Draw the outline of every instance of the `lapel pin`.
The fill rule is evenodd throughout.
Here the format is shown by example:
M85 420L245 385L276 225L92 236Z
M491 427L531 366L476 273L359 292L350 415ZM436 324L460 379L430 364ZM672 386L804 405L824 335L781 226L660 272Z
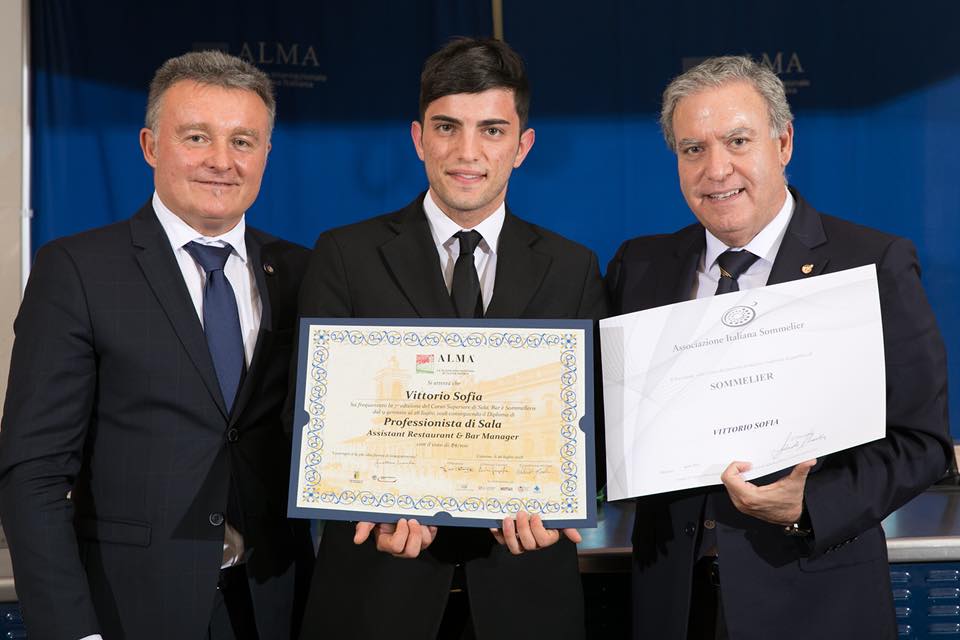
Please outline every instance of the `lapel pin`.
M266 263L263 266L264 271L269 275L274 275L276 270L275 269L275 268L272 264Z
M813 270L814 269L814 265L810 263L809 263L802 265L801 269L802 273L806 275L810 274Z

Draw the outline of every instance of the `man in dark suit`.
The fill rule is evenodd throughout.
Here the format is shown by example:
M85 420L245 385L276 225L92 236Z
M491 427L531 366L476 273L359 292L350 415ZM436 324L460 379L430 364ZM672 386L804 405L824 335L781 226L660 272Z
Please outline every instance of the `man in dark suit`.
M0 511L10 546L17 588L30 637L39 640L213 638L289 638L296 635L302 608L295 605L295 584L307 583L312 552L308 529L284 517L290 446L279 419L286 393L296 296L308 256L306 249L245 226L244 213L257 197L268 154L275 107L269 78L250 64L216 51L171 58L159 69L152 82L141 143L145 160L154 168L155 194L130 220L52 242L39 250L16 323L16 336L0 437Z
M427 60L421 79L420 118L410 126L414 146L426 169L430 190L399 211L321 234L317 242L300 294L300 316L412 318L600 318L607 307L595 255L585 248L513 215L504 205L510 171L520 166L534 142L534 130L527 127L529 91L522 61L504 42L456 39ZM538 517L505 519L502 530L436 528L401 519L395 526L328 522L323 533L302 638L444 638L509 636L579 638L584 634L583 606L575 543L580 539L576 530L547 530Z
M634 531L634 637L681 640L685 638L784 639L836 638L872 640L897 636L881 520L943 475L953 448L947 424L945 350L919 279L919 268L911 242L816 212L793 188L786 188L784 172L792 153L792 117L780 80L768 69L740 56L710 59L672 81L664 93L661 123L669 146L677 153L681 192L700 223L668 235L635 238L621 245L606 275L615 313L625 313L736 290L794 280L876 263L883 323L887 394L887 434L884 439L830 455L750 483L739 476L750 464L734 461L721 476L723 485L638 498Z

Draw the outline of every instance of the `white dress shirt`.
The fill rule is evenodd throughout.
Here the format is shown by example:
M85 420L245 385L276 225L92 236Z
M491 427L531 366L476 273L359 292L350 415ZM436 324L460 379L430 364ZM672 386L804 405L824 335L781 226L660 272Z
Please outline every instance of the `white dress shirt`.
M202 235L169 210L155 193L153 199L153 206L159 220L170 242L200 322L203 323L203 289L206 277L205 271L183 247L190 242L221 247L229 244L233 249L224 268L224 273L233 288L237 303L241 330L243 338L246 366L250 364L256 344L261 318L262 306L253 271L248 262L245 238L245 219L241 218L240 222L227 233L214 237ZM239 533L227 523L226 525L224 567L235 565L243 555L243 540Z
M505 218L505 205L502 203L493 213L473 228L482 235L482 239L474 253L474 262L480 283L483 306L485 312L492 298L496 274L497 250L499 237ZM443 276L448 292L451 291L454 270L459 251L459 239L453 236L463 229L439 208L428 191L424 199L423 205L434 242L438 252Z
M170 243L199 319L203 324L203 289L207 274L183 247L190 242L221 247L229 244L233 249L224 268L224 273L230 283L236 297L244 345L246 365L250 364L259 331L262 310L262 306L253 270L249 265L245 240L245 219L241 218L240 222L225 234L215 237L204 236L188 225L166 207L155 192L153 199L153 207Z
M706 229L706 248L699 263L691 299L710 297L714 295L720 279L720 272L717 258L728 249L744 249L759 257L737 280L740 289L745 290L765 286L795 207L793 195L786 189L786 200L778 213L745 247L729 247Z

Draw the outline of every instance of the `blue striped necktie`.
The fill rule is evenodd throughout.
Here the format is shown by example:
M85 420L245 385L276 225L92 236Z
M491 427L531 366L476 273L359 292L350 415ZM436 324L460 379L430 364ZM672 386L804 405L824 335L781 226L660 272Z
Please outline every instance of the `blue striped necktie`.
M718 295L736 291L740 291L738 281L739 276L746 272L749 268L759 257L751 252L744 250L739 251L727 250L716 259L719 266L721 274L715 294Z

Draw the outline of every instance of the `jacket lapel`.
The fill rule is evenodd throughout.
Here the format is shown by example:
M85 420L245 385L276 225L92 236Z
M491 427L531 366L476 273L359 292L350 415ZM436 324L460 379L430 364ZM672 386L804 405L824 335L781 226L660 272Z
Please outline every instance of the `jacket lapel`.
M455 317L455 311L443 278L438 254L422 204L423 194L404 209L397 213L396 217L388 223L397 235L380 247L381 254L396 279L399 286L414 308L419 317Z
M261 242L253 235L248 226L245 236L249 266L253 272L261 304L261 314L260 331L272 331L271 299L264 270L264 265Z
M816 276L823 272L829 261L829 255L827 251L827 240L819 215L795 190L791 190L796 202L795 210L785 234L770 274L767 284L771 285Z
M551 263L551 258L534 250L533 246L540 236L532 226L516 217L507 209L497 248L497 263L493 294L485 316L492 318L517 318L521 317L546 275Z
M656 293L658 306L690 300L699 262L705 249L705 231L701 225L697 224L685 228L677 233L675 249L673 257L674 261L669 267L658 271Z
M178 264L171 249L170 243L151 206L147 203L130 221L132 244L140 249L136 254L136 258L150 287L156 296L183 346L186 353L193 363L222 414L227 418L227 412L202 327L185 284Z
M263 343L267 334L272 330L272 316L270 294L264 273L260 242L253 235L248 227L245 236L247 251L248 265L253 272L261 305L261 319L255 347L248 367L239 389L231 410L231 423L241 414L257 385L257 375L261 369L260 361L263 357Z

